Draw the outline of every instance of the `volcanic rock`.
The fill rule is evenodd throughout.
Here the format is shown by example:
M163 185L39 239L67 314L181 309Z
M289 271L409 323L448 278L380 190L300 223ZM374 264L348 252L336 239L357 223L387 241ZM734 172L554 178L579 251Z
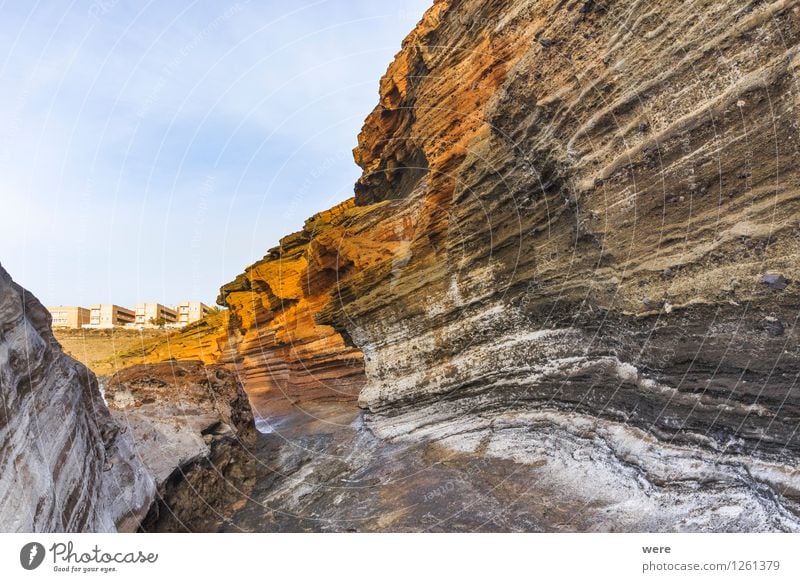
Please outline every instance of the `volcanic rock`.
M794 381L800 371L797 326L764 334L764 314L783 322L795 321L800 292L787 282L800 276L796 230L800 208L796 74L800 59L800 2L681 2L597 4L590 3L541 0L439 0L424 15L381 80L379 103L366 120L353 156L363 170L352 200L318 215L222 290L219 302L230 309L224 327L210 327L190 344L217 345L215 359L235 366L254 399L312 400L358 397L370 434L391 443L438 442L454 451L533 467L548 453L553 466L539 486L559 493L553 504L578 502L616 508L634 498L636 507L617 519L599 510L586 518L586 529L641 529L799 530L800 399ZM673 507L648 524L634 517L666 505ZM689 492L703 491L688 505L674 504ZM749 507L746 521L730 508ZM548 48L536 39L559 39Z
M52 335L50 314L33 295L15 283L0 265L0 394L3 400L0 413L0 532L102 532L135 529L150 507L155 491L154 483L135 453L132 442L108 412L94 374L86 367L64 354Z
M159 364L133 366L116 373L108 382L106 396L112 415L131 437L138 455L158 485L158 501L153 505L142 526L147 531L156 520L170 520L175 530L184 527L233 499L238 499L252 483L252 467L248 452L255 436L253 417L248 400L235 374L220 365L205 365L199 361L171 361Z

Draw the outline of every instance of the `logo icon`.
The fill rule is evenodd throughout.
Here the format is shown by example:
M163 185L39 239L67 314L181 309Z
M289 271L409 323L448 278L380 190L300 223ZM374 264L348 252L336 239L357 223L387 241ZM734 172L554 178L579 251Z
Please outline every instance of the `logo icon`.
M33 570L40 566L45 557L45 549L42 544L35 542L30 542L23 546L20 552L20 562L23 568L27 570Z

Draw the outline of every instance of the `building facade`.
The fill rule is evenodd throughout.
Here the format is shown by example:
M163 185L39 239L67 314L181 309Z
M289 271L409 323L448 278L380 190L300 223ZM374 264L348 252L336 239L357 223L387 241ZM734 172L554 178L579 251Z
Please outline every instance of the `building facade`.
M176 310L158 303L140 303L136 305L135 320L136 327L148 327L164 325L175 325L178 321L178 314Z
M96 304L91 307L90 316L89 327L110 327L128 325L133 325L135 318L134 311L114 304Z
M77 306L55 306L46 308L52 314L52 327L75 328L87 327L92 328L108 328L117 326L154 327L180 327L200 320L210 313L211 307L199 301L186 301L179 304L176 309L157 303L138 303L135 310L112 304L95 304L89 309Z
M178 319L178 323L181 325L186 325L192 323L201 319L210 313L210 308L202 302L196 301L186 301L177 305Z
M90 323L90 310L86 308L77 306L55 306L47 308L52 317L52 327L74 328L76 329Z

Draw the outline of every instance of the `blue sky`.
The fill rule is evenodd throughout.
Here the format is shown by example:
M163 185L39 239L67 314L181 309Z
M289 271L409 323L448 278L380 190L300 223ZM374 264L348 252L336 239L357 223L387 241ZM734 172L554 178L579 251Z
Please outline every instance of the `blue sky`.
M0 264L46 304L86 305L107 301L129 306L143 300L173 304L186 298L213 302L219 287L260 257L283 236L300 228L306 217L349 197L359 172L350 155L365 117L378 101L378 80L431 0L334 0L296 3L272 1L142 2L100 0L93 2L7 2L0 5L0 213Z

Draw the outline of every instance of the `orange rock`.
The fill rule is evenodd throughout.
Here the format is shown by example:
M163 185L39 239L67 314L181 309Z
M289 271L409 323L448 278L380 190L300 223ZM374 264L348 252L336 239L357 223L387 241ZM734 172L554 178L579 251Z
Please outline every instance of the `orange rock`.
M221 290L220 301L230 309L228 317L184 331L152 351L151 358L188 357L236 365L251 397L288 399L353 398L370 378L362 403L376 410L406 396L455 391L479 377L471 362L459 368L450 360L475 342L485 341L487 353L496 355L494 345L509 345L502 333L534 331L553 324L553 317L584 310L635 318L646 312L645 297L663 298L672 316L693 305L733 306L755 299L770 313L769 298L755 282L768 267L798 279L797 243L791 234L798 214L793 84L797 63L786 50L800 42L790 2L740 12L733 1L712 10L696 1L678 11L667 1L623 29L617 24L630 18L623 4L439 0L427 12L381 79L379 103L364 122L353 157L363 170L353 198L308 220L303 230L281 239L280 245ZM479 338L472 328L483 308L491 323ZM521 357L503 365L524 375L528 363ZM786 40L769 23L786 21ZM736 35L765 39L753 46ZM718 66L723 55L731 76Z

